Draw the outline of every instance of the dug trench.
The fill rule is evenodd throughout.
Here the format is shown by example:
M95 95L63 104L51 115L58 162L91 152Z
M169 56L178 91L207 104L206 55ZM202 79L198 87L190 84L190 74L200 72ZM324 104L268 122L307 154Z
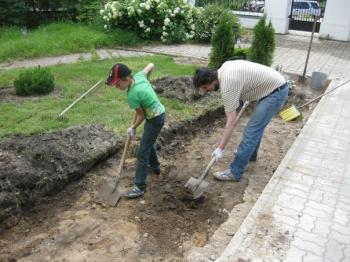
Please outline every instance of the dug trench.
M207 180L210 184L203 197L197 201L190 201L185 197L184 184L191 176L198 177L210 160L212 151L217 144L225 124L224 112L220 105L189 121L167 123L158 142L161 165L161 175L149 174L147 193L142 198L131 200L122 198L116 207L112 208L94 203L94 195L100 186L109 181L118 165L120 152L101 162L85 174L83 179L75 180L57 194L40 198L19 216L13 216L7 223L7 228L2 228L0 240L0 261L175 261L185 261L190 249L203 247L221 224L226 221L231 210L244 201L244 195L249 187L249 194L259 195L300 131L312 109L311 106L304 110L303 120L287 123L276 117L272 120L265 132L260 149L258 161L249 165L240 183L215 181L210 175ZM251 105L241 119L226 150L224 159L213 167L211 172L226 168L232 159L254 105ZM134 141L127 159L121 182L125 188L130 188L135 170L135 149L138 141ZM306 98L294 93L292 101L300 101ZM224 241L228 242L234 232L229 232ZM243 221L244 217L237 216L237 226ZM255 201L251 201L246 209L250 209Z

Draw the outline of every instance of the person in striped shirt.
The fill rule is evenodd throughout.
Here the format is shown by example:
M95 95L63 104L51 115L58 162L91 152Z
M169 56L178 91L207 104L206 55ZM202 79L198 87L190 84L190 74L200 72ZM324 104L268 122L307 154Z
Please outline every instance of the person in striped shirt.
M226 61L218 70L206 68L198 68L193 78L193 83L196 88L208 92L220 90L224 105L226 116L226 123L224 131L218 146L211 155L218 161L223 158L225 148L232 134L236 117L236 111L240 105L240 101L257 101L257 105L244 131L242 140L237 150L233 161L230 165L229 169L214 173L215 178L226 181L240 181L240 180L249 161L256 161L261 140L265 128L274 116L282 107L285 103L288 97L288 85L284 77L272 68L256 63L243 60Z

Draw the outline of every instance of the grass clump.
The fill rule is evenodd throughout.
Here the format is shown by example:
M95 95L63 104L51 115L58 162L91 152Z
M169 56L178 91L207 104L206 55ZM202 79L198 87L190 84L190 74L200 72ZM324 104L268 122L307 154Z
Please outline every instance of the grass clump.
M54 77L51 73L49 69L39 67L32 70L27 70L21 73L18 78L14 81L15 91L17 95L22 96L26 96L36 94L42 95L50 93L54 88Z

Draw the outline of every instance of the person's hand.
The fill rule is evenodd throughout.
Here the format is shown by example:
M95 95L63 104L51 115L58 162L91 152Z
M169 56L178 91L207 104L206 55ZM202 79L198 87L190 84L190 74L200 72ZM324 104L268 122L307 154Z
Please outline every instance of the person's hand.
M216 161L218 161L223 158L224 152L221 148L219 148L219 147L215 149L212 154L212 157L215 158Z
M127 130L128 135L132 138L135 137L136 133L136 129L131 127L130 126Z

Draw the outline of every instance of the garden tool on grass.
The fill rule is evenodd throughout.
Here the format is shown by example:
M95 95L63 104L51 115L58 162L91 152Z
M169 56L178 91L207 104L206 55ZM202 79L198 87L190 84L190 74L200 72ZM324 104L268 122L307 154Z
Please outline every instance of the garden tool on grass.
M344 85L349 82L350 82L350 80L348 80L343 83L337 86L331 90L323 94L300 106L293 105L280 111L279 114L282 119L287 122L293 120L297 118L302 115L301 114L300 109L322 97L332 92L338 88Z
M124 147L124 148L120 162L116 173L113 181L103 186L95 195L95 201L101 203L107 204L111 206L115 206L123 194L123 189L120 183L121 173L125 160L127 151L131 140L131 136L129 135L126 140ZM136 120L137 114L135 114L133 120L132 124L134 124Z
M188 198L195 200L201 197L204 192L209 185L209 183L203 180L208 176L210 168L212 167L215 162L215 158L212 158L210 162L204 171L199 178L192 177L186 182L185 187ZM243 105L236 118L234 125L236 126L237 123L243 113L249 104L249 102L245 101Z
M63 115L70 109L78 102L94 89L98 86L100 85L100 83L104 80L102 79L99 81L93 86L88 90L72 103L59 114L58 119L61 120L63 119Z

